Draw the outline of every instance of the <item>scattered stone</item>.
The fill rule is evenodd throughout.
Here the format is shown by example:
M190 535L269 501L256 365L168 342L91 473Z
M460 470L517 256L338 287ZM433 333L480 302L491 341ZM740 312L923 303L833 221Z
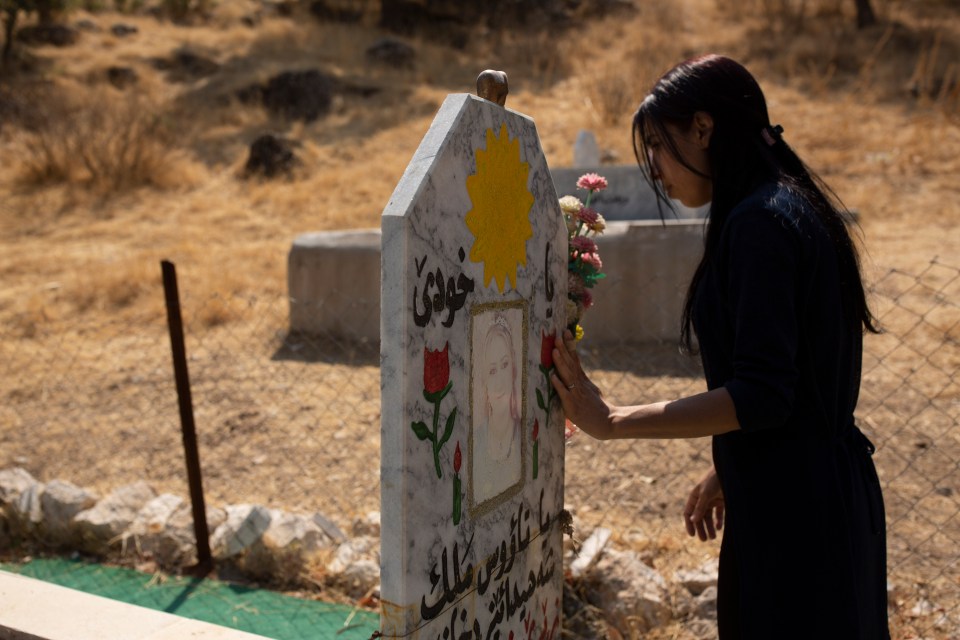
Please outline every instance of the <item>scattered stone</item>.
M352 525L351 530L354 536L380 536L380 511L371 511L363 517L355 519Z
M346 540L346 536L338 526L333 522L320 513L315 513L313 516L313 520L335 543L340 544ZM379 523L379 512L375 512L377 514Z
M91 20L87 19L81 19L74 24L75 28L81 31L90 32L95 33L101 30L97 24Z
M604 611L609 621L625 636L632 637L666 623L670 619L671 611L668 603L667 584L659 573L645 564L637 553L632 551L619 551L607 549L595 567L585 574L585 583L587 587L587 597L591 604Z
M107 69L107 77L110 84L119 89L123 89L138 82L139 77L135 70L129 67L112 66Z
M75 519L85 549L95 553L101 553L110 545L119 540L121 535L127 530L145 504L156 496L155 490L143 481L120 487L91 508L80 512Z
M696 596L700 594L709 587L713 587L717 586L719 563L718 559L712 559L697 569L693 570L685 570L677 571L674 575L674 580L684 586L692 595Z
M271 519L271 512L267 508L256 505L243 504L226 506L226 520L216 528L211 539L212 552L215 558L224 559L237 556L259 541L270 525Z
M575 578L579 578L588 570L595 565L609 540L612 534L611 530L606 528L598 527L591 534L583 544L576 558L571 562L570 567L571 575Z
M365 55L369 60L399 69L413 69L416 55L415 49L411 46L399 40L392 38L382 38L366 49Z
M293 168L297 163L297 159L292 149L292 142L286 139L278 137L272 134L262 134L251 144L248 158L244 170L245 177L256 175L272 178L281 174L289 175Z
M270 111L285 118L307 122L312 122L329 111L335 86L333 79L317 70L284 72L270 79L263 89L263 104Z
M118 37L124 37L138 33L139 31L138 27L120 23L118 23L111 26L110 30L112 34Z
M43 518L43 526L48 542L56 545L69 543L73 542L75 528L74 519L79 513L92 507L96 504L98 497L95 493L66 481L54 480L47 484L44 492L40 499Z
M40 25L23 27L17 31L17 39L21 42L31 45L50 45L58 47L63 47L73 45L79 40L80 32L77 30L68 26L60 24L52 24L48 25Z
M218 72L221 66L214 61L186 49L181 49L174 52L170 58L153 58L152 63L155 68L166 73L168 80L172 82L188 82L210 76Z

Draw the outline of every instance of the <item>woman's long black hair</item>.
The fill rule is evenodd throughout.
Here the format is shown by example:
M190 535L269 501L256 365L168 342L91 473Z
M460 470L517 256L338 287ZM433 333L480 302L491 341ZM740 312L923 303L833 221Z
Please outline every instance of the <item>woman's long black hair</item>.
M668 198L657 181L649 162L647 140L654 134L676 160L689 170L712 181L712 198L703 254L688 288L682 316L681 347L694 353L692 330L692 305L694 294L717 247L721 230L731 210L761 185L773 182L783 185L809 203L827 229L837 254L845 301L850 305L847 317L854 330L878 332L878 324L867 303L861 275L858 251L847 229L850 215L833 193L799 158L771 125L764 96L756 80L742 65L727 57L711 54L680 63L660 78L635 113L632 128L634 153L661 204L670 207ZM711 175L705 175L689 164L666 129L667 123L687 131L697 111L708 113L714 121L708 151Z

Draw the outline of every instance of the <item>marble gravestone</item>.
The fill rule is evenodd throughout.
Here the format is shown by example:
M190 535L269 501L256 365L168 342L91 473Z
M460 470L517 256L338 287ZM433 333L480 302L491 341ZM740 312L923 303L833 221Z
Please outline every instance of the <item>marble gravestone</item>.
M452 94L445 100L385 209L382 220L381 369L381 631L385 637L438 640L560 638L562 590L561 515L563 504L563 419L560 405L547 380L553 342L565 325L567 237L554 186L532 119L470 94Z

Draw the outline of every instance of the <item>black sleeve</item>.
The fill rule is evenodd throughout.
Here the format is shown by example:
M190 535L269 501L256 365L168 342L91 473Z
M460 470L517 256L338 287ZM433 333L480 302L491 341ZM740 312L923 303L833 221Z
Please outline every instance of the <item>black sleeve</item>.
M800 254L800 233L783 214L765 209L751 209L731 213L721 240L725 260L726 312L734 332L733 359L733 377L724 384L733 399L740 427L747 432L783 426L792 412L799 373L796 361L798 342L797 296Z

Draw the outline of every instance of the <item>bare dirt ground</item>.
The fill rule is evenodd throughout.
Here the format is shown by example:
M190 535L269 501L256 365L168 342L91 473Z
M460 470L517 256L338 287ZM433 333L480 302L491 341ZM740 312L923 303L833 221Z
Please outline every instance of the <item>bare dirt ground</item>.
M34 48L34 68L0 80L0 103L20 107L0 113L0 467L23 466L41 480L64 479L102 491L145 478L159 490L186 496L158 261L169 257L179 266L207 500L215 505L250 501L301 512L320 511L345 527L379 507L379 373L372 349L286 336L285 261L290 242L299 232L372 226L446 93L471 90L477 71L491 66L509 71L511 108L534 116L550 165L566 166L577 131L590 128L619 163L632 162L628 118L655 74L695 51L722 51L745 61L766 89L772 118L786 127L785 138L860 216L865 271L890 332L868 340L861 420L880 447L877 460L887 489L897 638L956 638L960 631L960 586L955 550L960 541L960 442L955 433L960 407L957 299L960 238L960 99L957 95L960 17L947 1L877 2L881 25L857 31L845 4L808 2L804 20L769 9L774 3L691 0L679 3L649 2L630 14L587 21L566 32L478 34L462 51L419 37L415 68L388 72L366 64L362 51L385 32L373 27L269 16L253 29L240 22L259 2L223 2L208 20L182 27L147 15L72 14L105 26L122 21L140 28L135 39L88 32L72 49ZM614 529L614 543L638 550L666 575L716 555L716 544L688 543L678 515L688 488L710 463L707 442L599 445L580 435L568 443L566 498L580 536L601 525ZM349 82L379 87L374 96L340 95L328 116L310 124L286 122L221 96L307 60ZM163 135L143 136L144 154L157 158L147 180L133 185L94 181L81 164L41 160L67 148L56 143L82 133L88 149L97 145L95 113L110 113L116 127L132 114L152 114L168 125ZM622 402L662 399L702 390L697 364L674 355L673 347L626 346L615 353L593 353L586 342L584 356L611 397ZM298 140L303 165L289 181L261 182L238 179L250 140L267 129ZM171 82L147 62L181 47L200 52L222 64L218 75L185 83ZM121 62L142 76L135 95L118 92L103 80L104 67ZM680 621L648 637L687 638ZM72 129L57 120L65 105L76 105ZM58 133L52 139L36 135L36 126Z

